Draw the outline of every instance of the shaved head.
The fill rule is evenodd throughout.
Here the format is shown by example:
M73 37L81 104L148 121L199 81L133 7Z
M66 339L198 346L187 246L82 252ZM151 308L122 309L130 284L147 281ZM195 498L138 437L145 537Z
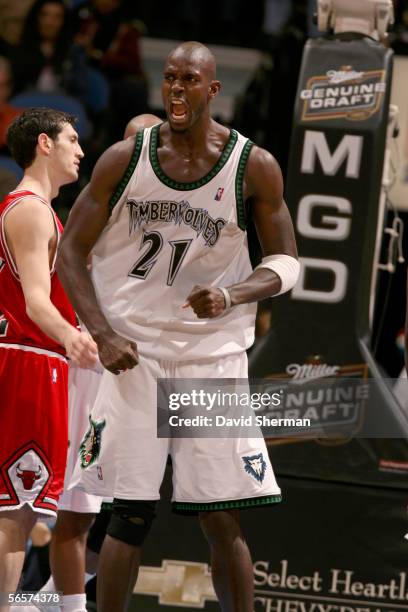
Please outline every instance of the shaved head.
M190 41L181 44L171 51L164 66L162 86L162 93L164 106L171 130L182 132L191 128L199 121L208 123L210 119L209 104L217 96L221 86L220 82L216 78L216 64L214 56L208 48L199 42Z
M126 127L124 135L124 139L136 134L139 131L157 124L163 121L158 117L151 114L142 114L137 116L130 120Z
M166 62L167 63L173 60L183 59L188 61L195 65L202 70L205 71L209 80L214 80L216 77L216 61L212 52L204 45L195 41L189 41L181 44L171 51Z

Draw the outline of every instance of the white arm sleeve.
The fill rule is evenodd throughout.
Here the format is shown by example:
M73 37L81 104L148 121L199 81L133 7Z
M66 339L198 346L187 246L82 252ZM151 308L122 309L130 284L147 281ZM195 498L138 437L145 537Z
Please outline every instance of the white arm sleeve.
M296 285L300 270L300 265L298 260L294 257L283 254L278 254L272 255L263 258L261 262L255 269L267 268L276 273L281 278L281 290L276 294L274 296L282 294L292 289Z

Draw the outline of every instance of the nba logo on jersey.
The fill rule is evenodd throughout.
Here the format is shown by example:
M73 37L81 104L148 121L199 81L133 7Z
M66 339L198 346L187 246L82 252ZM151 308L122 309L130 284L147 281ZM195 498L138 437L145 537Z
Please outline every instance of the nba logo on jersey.
M58 369L54 368L52 370L52 382L55 383L57 382L58 375L57 374L57 370Z
M217 201L220 201L223 195L224 189L223 187L219 187L217 191L214 199Z
M103 480L103 475L101 466L97 466L97 475L99 480Z

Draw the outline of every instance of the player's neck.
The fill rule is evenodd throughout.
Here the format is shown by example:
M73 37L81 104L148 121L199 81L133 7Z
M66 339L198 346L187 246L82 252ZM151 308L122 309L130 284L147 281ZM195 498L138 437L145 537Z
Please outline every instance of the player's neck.
M182 154L199 154L206 151L212 138L217 132L218 124L209 117L208 120L202 121L198 121L187 130L179 132L170 128L170 125L168 132L171 145Z
M35 193L51 204L51 201L58 195L59 189L59 184L57 185L51 178L47 169L35 164L35 163L27 169L21 182L18 187L19 189L23 189L31 191Z

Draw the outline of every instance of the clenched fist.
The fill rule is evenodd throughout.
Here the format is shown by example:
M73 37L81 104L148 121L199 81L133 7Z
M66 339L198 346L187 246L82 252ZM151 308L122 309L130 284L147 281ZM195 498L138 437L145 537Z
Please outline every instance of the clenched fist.
M124 338L113 332L96 338L99 352L99 357L102 364L105 368L114 374L117 375L126 370L134 368L139 363L139 358L136 343Z
M226 307L225 298L223 293L219 288L208 286L195 286L187 297L185 304L183 304L183 308L191 307L199 319L200 318L214 318L222 314Z

